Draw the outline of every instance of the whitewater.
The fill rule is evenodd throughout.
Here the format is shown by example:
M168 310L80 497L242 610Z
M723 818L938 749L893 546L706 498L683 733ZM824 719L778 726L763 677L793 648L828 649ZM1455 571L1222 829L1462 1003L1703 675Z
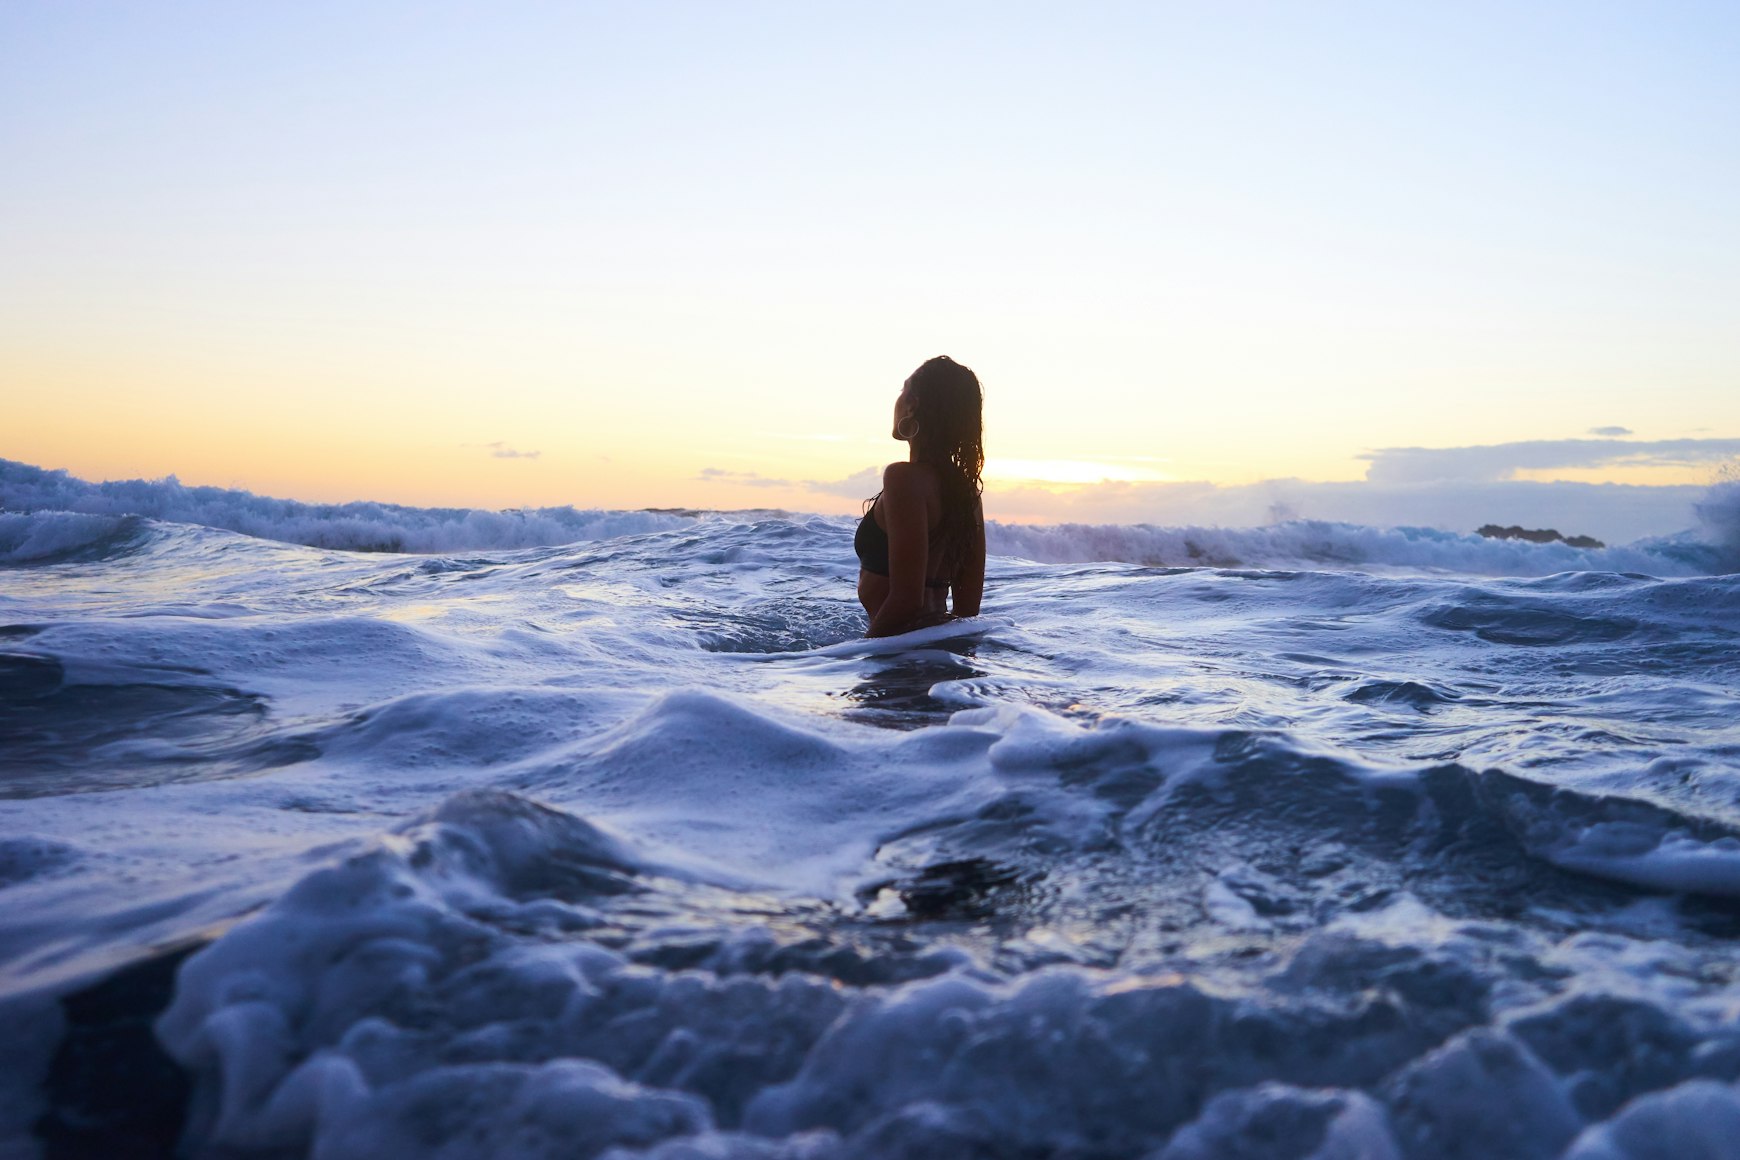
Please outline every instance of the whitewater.
M166 481L101 484L0 460L0 1155L840 1160L890 1157L1683 1158L1740 1154L1740 484L1719 483L1674 534L1600 549L1309 521L1243 529L992 525L984 616L885 640L864 641L850 519L787 513L512 511L306 504Z

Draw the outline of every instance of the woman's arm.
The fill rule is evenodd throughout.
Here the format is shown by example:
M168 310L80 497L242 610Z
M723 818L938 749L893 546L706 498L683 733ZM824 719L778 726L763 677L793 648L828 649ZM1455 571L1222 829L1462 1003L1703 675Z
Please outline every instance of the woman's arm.
M953 600L952 613L957 616L976 616L980 612L983 593L986 562L986 540L982 504L976 512L974 535L951 582Z
M877 505L882 517L889 545L889 576L888 595L873 615L866 636L873 637L891 635L903 631L924 612L924 582L928 565L928 520L925 497L917 474L910 463L892 463L885 469L882 493Z

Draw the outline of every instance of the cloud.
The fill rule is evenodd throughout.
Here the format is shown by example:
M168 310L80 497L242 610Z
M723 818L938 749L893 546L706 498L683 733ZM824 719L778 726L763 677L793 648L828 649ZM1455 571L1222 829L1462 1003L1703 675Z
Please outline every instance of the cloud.
M803 486L810 491L855 499L867 498L881 490L882 468L870 466L837 481L823 481L811 480L805 481Z
M988 518L1021 522L1241 527L1261 526L1293 519L1325 520L1381 527L1415 526L1467 533L1486 523L1556 529L1565 535L1588 534L1614 545L1685 530L1696 525L1694 506L1710 489L1697 485L1660 486L1524 480L1424 481L1374 484L1368 481L1313 481L1282 479L1223 487L1208 482L1108 483L1057 489L1034 486L986 489L985 505Z
M1716 463L1740 454L1740 439L1681 439L1649 441L1606 439L1575 439L1532 441L1449 448L1384 448L1358 456L1368 461L1367 482L1391 484L1443 481L1500 481L1514 479L1519 470L1629 466L1689 467Z
M762 476L758 473L746 471L733 471L712 467L703 467L695 478L707 482L724 483L763 488L788 488L793 486L789 480Z
M492 457L502 459L537 459L542 455L540 450L523 451L512 448L502 441L494 441L480 444L467 444L463 446L481 447L489 450Z
M1620 426L1605 426L1588 429L1587 434L1595 436L1608 437L1622 437L1634 434L1633 430Z
M1615 545L1691 529L1699 522L1693 507L1709 493L1706 486L1541 481L1510 478L1521 467L1631 463L1712 464L1740 452L1740 439L1684 439L1666 441L1569 440L1442 449L1389 449L1371 454L1373 469L1365 480L1321 482L1288 478L1225 486L1203 481L1112 480L1078 485L1043 485L1035 481L989 482L985 495L986 516L1000 521L1171 526L1253 527L1300 519L1354 523L1378 527L1414 526L1469 533L1486 523L1556 529L1566 535L1591 535ZM808 480L799 485L815 493L860 500L877 493L882 468L868 467L836 481Z

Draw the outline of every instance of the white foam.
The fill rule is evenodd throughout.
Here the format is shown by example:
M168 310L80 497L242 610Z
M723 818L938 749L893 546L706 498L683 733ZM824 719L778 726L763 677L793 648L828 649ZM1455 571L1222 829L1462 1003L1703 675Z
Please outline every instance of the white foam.
M27 564L54 559L101 542L113 536L124 527L124 520L116 516L60 511L22 513L0 511L0 564Z
M1550 846L1545 852L1551 860L1562 867L1659 890L1685 891L1733 897L1740 896L1740 839L1728 836L1706 841L1682 830L1667 831L1626 822L1604 822L1576 832L1571 840Z
M658 696L630 719L564 754L544 755L518 780L550 801L569 804L634 836L644 850L664 864L718 880L757 883L824 897L840 894L846 876L861 870L878 844L894 832L958 812L996 792L982 756L997 734L977 729L951 730L948 738L920 734L886 742L808 728L738 699L703 690L683 689Z
M805 651L808 655L818 657L863 657L904 653L950 641L971 640L999 630L1013 627L1013 621L1007 616L976 616L956 619L885 637L854 639Z
M94 483L13 461L0 462L0 527L0 562L30 563L111 535L115 527L79 517L138 516L234 531L257 537L329 549L428 553L507 550L612 538L690 526L699 517L665 512L584 510L569 506L502 510L415 507L373 502L318 504L259 496L240 489L184 486L175 478ZM1259 527L987 523L988 547L992 554L1054 564L1100 562L1176 567L1436 571L1495 576L1541 576L1570 571L1638 572L1662 576L1698 575L1740 565L1740 482L1718 483L1696 507L1708 540L1682 535L1596 549L1493 539L1423 527L1379 527L1320 520L1296 520ZM743 520L781 514L742 512L732 518ZM45 513L38 524L18 513Z
M1735 1154L1736 1142L1740 1140L1740 1093L1734 1086L1705 1079L1690 1081L1669 1090L1646 1095L1629 1104L1613 1120L1588 1128L1565 1154L1564 1160L1656 1160L1670 1157L1680 1160L1721 1160Z
M23 525L15 532L0 523L0 552L22 553L47 554L44 545L74 533L66 529L100 527L89 518L137 515L164 521L195 524L308 546L345 550L431 552L513 549L560 544L671 529L694 523L693 517L665 513L583 510L567 506L493 511L468 508L424 508L373 502L318 504L259 496L240 489L183 486L176 478L89 483L62 471L50 471L0 459L0 509L13 509L3 520L28 520L17 512L75 513L90 522L70 524L64 516L49 523L60 532ZM34 556L19 555L16 562L26 562Z
M1694 507L1695 512L1712 543L1717 546L1721 565L1728 571L1740 571L1740 478L1731 476L1716 483Z
M1411 1155L1451 1157L1555 1157L1583 1126L1558 1079L1529 1050L1504 1033L1482 1028L1462 1034L1411 1064L1388 1083L1386 1092L1400 1136Z
M546 929L585 928L585 911L545 898L517 905L508 896L529 863L606 873L628 865L621 843L582 821L501 794L456 797L405 836L304 879L260 918L193 958L182 971L174 1003L159 1022L159 1036L178 1061L216 1086L208 1120L190 1129L206 1147L307 1149L329 1157L510 1155L549 1156L596 1151L611 1143L645 1143L710 1127L706 1106L690 1096L639 1089L600 1065L573 1060L530 1067L494 1061L474 1066L415 1066L390 1077L354 1058L372 1032L374 1006L394 994L427 987L487 946L501 951L490 971L476 970L452 992L460 1002L488 1007L490 977L530 994L547 993L552 985L585 993L589 978L618 968L618 958L580 942L549 950L513 947L472 915L518 913L517 923ZM445 1144L418 1133L438 1104L473 1130Z
M1692 1016L1734 1009L1707 905L1661 901L1644 913L1614 881L1731 893L1740 849L1719 835L1733 798L1731 632L1740 589L1730 577L1661 581L1589 570L1529 581L1369 574L1305 560L1355 552L1415 569L1556 566L1576 549L1306 523L1263 529L992 529L996 550L1098 561L1196 543L1200 559L1252 569L1046 566L1000 557L986 616L875 642L859 640L847 520L702 519L680 533L475 560L336 555L185 525L38 511L4 517L31 556L0 576L0 712L46 759L32 798L0 799L0 989L42 1001L160 946L228 931L187 966L163 1039L199 1075L212 1110L187 1146L442 1155L419 1131L458 1123L489 1151L568 1155L614 1143L664 1159L985 1153L1226 1154L1290 1123L1320 1159L1419 1153L1434 1121L1484 1144L1487 1118L1523 1125L1488 1149L1550 1152L1576 1130L1561 1097L1577 1080L1506 1012L1602 982L1691 1027L1681 1049L1647 1083L1719 1073L1723 1032ZM27 1126L56 1029L38 1019L18 1057L33 1073L0 1093L0 1125ZM1626 1100L1648 1089L1615 1050L1588 1068ZM261 500L286 536L342 524ZM1514 793L1470 792L1493 766L1531 778ZM256 497L222 492L209 512L229 519ZM386 525L448 533L409 508ZM1614 1023L1566 1017L1567 1037Z
M1309 1154L1287 1152L1304 1160L1400 1160L1400 1154L1390 1132L1384 1107L1362 1093L1305 1089L1270 1083L1217 1096L1206 1105L1201 1116L1178 1132L1154 1160L1219 1160L1224 1157L1266 1154L1281 1140L1303 1147L1314 1130L1322 1135Z

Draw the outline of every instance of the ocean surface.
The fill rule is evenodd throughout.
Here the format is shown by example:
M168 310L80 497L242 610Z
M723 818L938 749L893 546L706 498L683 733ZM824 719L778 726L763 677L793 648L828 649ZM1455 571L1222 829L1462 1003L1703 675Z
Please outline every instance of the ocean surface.
M0 461L0 1155L286 1157L471 1158L1304 1157L1720 1157L1740 1154L1740 484L1718 485L1678 534L1599 550L1307 521L1253 529L993 526L985 616L888 640L863 641L849 519L779 513L484 511L306 505L166 481L103 486Z

